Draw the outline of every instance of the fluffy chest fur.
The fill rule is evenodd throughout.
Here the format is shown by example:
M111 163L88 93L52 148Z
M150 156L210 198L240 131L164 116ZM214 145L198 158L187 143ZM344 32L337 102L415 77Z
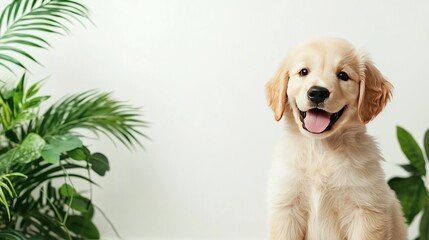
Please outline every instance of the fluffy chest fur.
M299 134L287 133L279 144L271 173L269 201L270 209L276 211L281 208L296 207L302 211L299 217L305 224L307 239L341 239L345 237L342 227L342 210L351 206L367 206L374 209L385 209L387 205L386 201L383 197L391 193L384 182L384 175L379 163L381 158L375 142L365 132L365 127L350 128L345 132L341 132L341 138L332 137L325 139L310 139Z

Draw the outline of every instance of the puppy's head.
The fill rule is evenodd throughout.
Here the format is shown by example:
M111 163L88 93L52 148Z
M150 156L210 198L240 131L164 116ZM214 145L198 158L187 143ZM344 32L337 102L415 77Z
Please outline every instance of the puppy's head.
M278 122L285 115L293 121L303 134L323 138L331 135L339 129L352 124L366 124L380 113L390 98L392 86L366 56L357 52L354 47L344 40L336 38L328 38L307 43L294 48L280 67L274 78L269 81L266 86L266 94L268 102L274 112L275 118Z

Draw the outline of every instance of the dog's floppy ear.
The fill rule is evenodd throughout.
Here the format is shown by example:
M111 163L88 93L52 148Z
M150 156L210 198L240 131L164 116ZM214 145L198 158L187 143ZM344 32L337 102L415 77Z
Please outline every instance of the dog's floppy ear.
M365 58L364 70L364 74L362 74L360 81L360 90L358 106L358 111L359 117L362 122L366 124L378 115L382 110L390 99L393 86L385 79L381 73L375 66L371 60Z
M287 102L287 98L286 94L288 79L289 79L288 74L289 73L285 70L284 63L279 69L274 77L268 81L265 88L266 96L269 105L272 109L276 120L279 121L282 117L284 113Z

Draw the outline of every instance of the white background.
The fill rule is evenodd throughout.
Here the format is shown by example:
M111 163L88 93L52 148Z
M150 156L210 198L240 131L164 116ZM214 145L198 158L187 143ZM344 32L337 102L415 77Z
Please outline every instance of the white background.
M95 88L113 92L116 97L136 106L143 106L144 119L152 124L144 131L152 140L141 139L146 150L129 151L121 146L116 147L106 139L91 142L92 148L104 152L111 160L111 171L103 178L96 178L102 188L96 189L94 200L105 212L114 223L124 239L266 239L266 181L274 145L281 135L282 123L276 123L265 101L264 86L290 48L296 44L315 37L332 36L342 37L371 53L374 61L395 87L393 100L379 117L368 125L369 132L377 138L387 161L383 164L388 177L403 173L396 164L406 163L395 138L395 125L401 125L414 134L421 144L424 131L429 127L427 100L429 88L429 1L384 1L360 0L352 1L304 1L174 0L95 0L85 2L91 8L94 25L88 24L86 28L76 25L68 37L47 36L54 46L49 52L35 51L45 67L34 66L30 80L34 81L49 75L43 91L57 99L66 94ZM115 239L114 233L99 213L96 218L104 239Z

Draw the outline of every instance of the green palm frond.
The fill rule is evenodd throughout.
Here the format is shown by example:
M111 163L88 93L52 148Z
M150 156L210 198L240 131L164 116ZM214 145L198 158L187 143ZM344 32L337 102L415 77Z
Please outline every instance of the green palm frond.
M15 0L6 7L0 16L0 65L12 72L12 67L19 67L23 69L27 69L20 58L23 57L29 59L34 62L39 63L33 56L26 51L21 49L23 47L47 48L51 46L47 41L37 35L41 33L63 34L69 31L67 26L64 22L70 24L74 21L81 22L81 19L88 18L88 9L83 5L76 1L70 0Z
M9 174L4 174L0 176L0 204L4 206L7 214L8 219L10 220L10 215L9 204L6 196L5 193L6 192L8 193L10 197L15 197L18 195L17 194L11 180L10 181L10 177L22 177L26 178L27 177L23 174L19 173L7 173Z
M135 108L121 102L113 99L110 93L101 93L95 90L72 95L59 101L48 109L41 117L31 124L30 131L33 131L45 138L52 136L63 135L73 133L79 129L84 129L92 131L96 134L101 133L115 138L128 147L132 147L136 144L143 147L137 138L139 136L147 138L139 129L147 126L146 122L140 120L139 108Z

